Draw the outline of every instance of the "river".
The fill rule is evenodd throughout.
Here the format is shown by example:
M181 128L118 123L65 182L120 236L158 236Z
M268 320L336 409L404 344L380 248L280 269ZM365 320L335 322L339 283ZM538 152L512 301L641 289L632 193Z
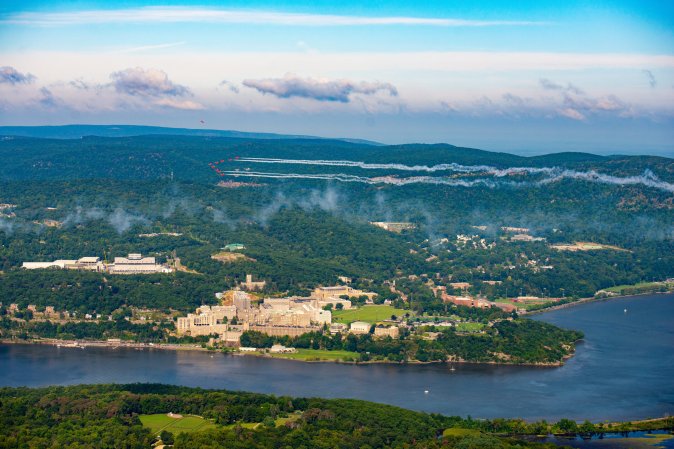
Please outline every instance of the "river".
M662 416L674 410L674 294L639 296L585 304L542 314L534 318L563 327L583 330L586 339L578 345L576 355L563 366L553 368L455 364L453 372L448 365L351 365L328 363L304 363L284 360L182 351L91 348L84 349L31 345L0 345L0 386L35 386L92 383L111 383L152 382L287 395L355 398L396 405L410 409L481 418L514 417L555 420L564 417L580 420L627 420Z

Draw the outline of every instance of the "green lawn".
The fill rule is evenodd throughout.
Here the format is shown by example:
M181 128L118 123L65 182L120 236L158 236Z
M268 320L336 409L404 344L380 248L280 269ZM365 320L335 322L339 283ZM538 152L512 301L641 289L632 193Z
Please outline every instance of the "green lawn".
M637 290L642 289L646 290L651 289L656 289L661 287L665 287L668 285L664 282L642 282L637 284L629 285L622 285L606 288L604 290L617 293L621 293L622 290L627 289L635 289Z
M399 309L386 305L369 305L357 308L346 310L332 310L333 321L348 324L354 321L362 321L371 323L375 323L386 319L390 319L392 315L400 317L409 312L408 310Z
M482 324L483 323L469 322L459 322L456 326L456 330L460 332L478 332L483 330L486 325Z
M233 429L238 425L239 425L243 428L254 430L255 429L262 424L260 423L246 423L245 422L241 423L229 424L222 427L225 429Z
M302 412L300 411L296 411L286 416L288 417L280 417L275 420L275 423L277 427L283 426L287 423L289 422L293 422L297 420L302 416Z
M164 430L177 434L184 432L193 432L205 430L218 427L209 421L197 416L186 415L182 418L172 418L164 414L155 414L153 415L140 415L139 417L143 426L148 427L153 433L157 434Z
M274 354L270 354L272 357L308 361L338 361L351 359L358 360L359 354L355 352L340 350L331 351L327 350L298 349L296 353Z
M449 437L447 436L458 437L464 437L469 436L480 435L481 431L473 429L455 428L448 428L443 431L443 437Z
M495 299L495 302L510 304L515 305L518 309L522 309L529 310L544 304L551 306L557 302L548 300L542 297L540 301L525 301L514 303L511 300L503 298Z

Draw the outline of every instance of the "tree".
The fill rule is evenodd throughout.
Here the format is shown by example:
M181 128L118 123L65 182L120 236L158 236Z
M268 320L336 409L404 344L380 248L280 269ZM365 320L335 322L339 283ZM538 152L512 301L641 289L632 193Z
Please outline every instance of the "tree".
M173 445L174 443L174 436L171 432L164 430L162 430L159 436L159 437L164 445Z

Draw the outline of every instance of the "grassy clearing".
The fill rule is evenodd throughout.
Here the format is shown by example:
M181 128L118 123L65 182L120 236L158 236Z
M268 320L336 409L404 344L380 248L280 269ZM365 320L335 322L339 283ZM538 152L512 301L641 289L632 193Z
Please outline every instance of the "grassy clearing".
M275 426L278 427L284 426L287 422L293 422L299 419L302 415L302 411L296 411L286 417L280 417L275 420ZM231 430L235 428L239 424L242 428L254 430L258 429L264 424L260 423L238 423L234 424L230 424L222 427L222 428Z
M340 350L331 351L327 350L298 349L296 353L274 354L270 354L272 357L296 360L309 361L331 361L358 360L359 354L355 352Z
M622 285L606 288L602 290L604 290L616 293L620 293L624 290L632 289L639 290L643 289L644 290L657 289L661 287L670 287L671 289L672 284L668 284L664 282L642 282L637 284L629 285Z
M456 326L456 330L460 332L479 332L483 330L486 326L485 324L473 322L459 322Z
M218 427L211 422L200 417L187 415L182 418L172 418L164 414L155 414L153 415L140 415L139 417L144 427L148 427L152 432L157 434L163 430L178 434L184 432L192 432L201 431Z
M399 309L386 305L368 305L356 309L342 310L333 310L332 314L333 318L333 321L348 324L354 321L362 321L371 323L375 323L383 320L390 319L393 314L399 317L411 311Z
M572 244L563 244L549 245L553 248L562 251L591 251L602 250L625 251L629 251L622 248L616 246L596 243L590 242L576 242Z
M254 430L255 429L262 424L260 423L237 423L235 424L231 424L223 426L222 427L222 428L232 430L230 429L234 429L239 424L242 428Z
M293 422L297 420L302 416L302 412L300 411L296 411L286 417L280 417L275 420L275 425L278 427L284 426L285 424L289 422Z
M225 251L221 251L211 256L211 259L216 260L223 263L233 263L239 261L245 261L243 260L254 261L250 258L241 253Z
M480 435L481 431L473 429L455 428L448 428L443 431L443 437L464 437L469 436Z
M509 299L504 298L500 298L495 300L495 302L515 305L519 309L523 309L528 310L536 308L542 305L552 306L557 303L554 301L547 300L543 298L538 301L523 301L515 303Z

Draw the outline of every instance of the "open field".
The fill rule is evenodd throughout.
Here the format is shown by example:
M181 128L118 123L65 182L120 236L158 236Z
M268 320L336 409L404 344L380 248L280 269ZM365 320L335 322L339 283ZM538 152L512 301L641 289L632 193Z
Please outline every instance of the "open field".
M478 332L482 331L485 327L486 325L481 323L473 322L460 322L456 324L456 330L460 332Z
M302 416L302 411L296 411L285 417L279 417L275 419L275 426L278 427L284 426L287 422L294 422ZM262 424L258 422L252 423L248 423L243 422L239 423L232 424L226 425L221 428L228 429L234 429L238 425L244 428L254 430L259 429Z
M254 261L254 259L248 257L242 253L225 251L221 251L211 256L211 259L216 260L223 263L231 263L239 261Z
M647 291L655 290L661 288L670 288L670 289L674 287L674 283L658 282L642 282L637 284L629 285L620 285L603 289L603 290L616 293L620 293L624 290L633 290L638 291L642 290Z
M139 417L143 426L148 427L154 433L158 433L164 430L177 434L184 432L193 432L205 430L217 427L216 425L200 417L188 415L181 418L170 417L166 414L154 414L152 415L140 415Z
M296 353L271 354L272 357L296 360L309 361L337 361L354 359L352 360L358 360L359 354L355 352L340 350L331 351L327 350L298 349Z
M456 428L448 428L443 431L443 437L461 437L479 435L482 433L478 430L474 429Z
M362 321L371 323L375 323L383 320L390 319L393 314L399 317L411 311L399 309L386 305L368 305L356 309L342 310L334 310L332 313L333 321L348 324L354 321Z
M562 251L583 251L604 250L625 251L629 251L622 248L615 246L589 242L575 242L572 244L557 244L551 245L551 249L552 248Z
M502 298L494 300L495 302L515 305L519 309L524 309L528 311L533 308L536 308L542 305L542 304L551 305L555 304L557 302L544 298L539 299L541 300L532 300L526 301L514 302L509 299Z
M222 426L223 429L227 429L231 430L235 428L238 425L242 427L242 428L254 430L262 423L248 423L242 422L240 423L236 422L238 423L230 424Z

